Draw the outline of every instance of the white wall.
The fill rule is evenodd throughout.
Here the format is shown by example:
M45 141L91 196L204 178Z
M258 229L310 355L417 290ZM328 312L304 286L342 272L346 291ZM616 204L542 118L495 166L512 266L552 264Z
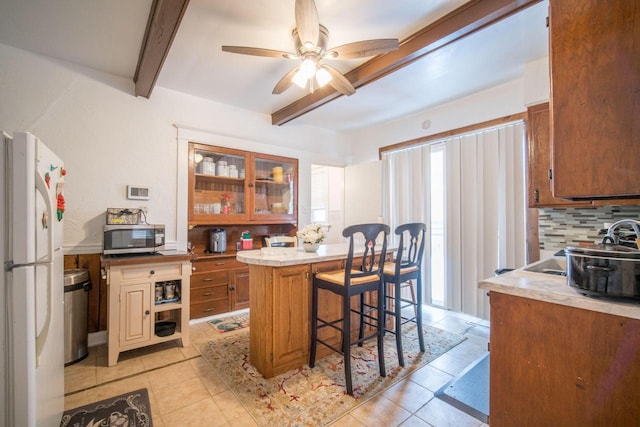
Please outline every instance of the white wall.
M185 167L186 159L179 157L176 123L190 129L214 143L218 142L241 149L254 149L271 154L296 154L299 159L300 181L300 222L308 223L308 215L311 161L330 164L344 164L348 146L340 135L314 127L289 125L278 127L271 125L269 116L254 113L157 87L149 99L133 97L133 83L126 79L89 70L0 44L0 128L8 132L27 131L39 137L63 159L68 172L65 178L65 249L66 253L100 253L105 212L108 207L148 207L148 222L166 224L168 244L176 246L178 241L178 225L183 225L177 214L185 205L187 187L179 179L179 170ZM150 186L151 200L142 202L126 200L126 184Z
M407 117L364 129L352 131L348 135L351 146L351 158L353 162L368 162L378 159L378 148L459 128L470 125L525 111L526 109L523 99L524 82L522 78L504 84ZM423 128L424 120L430 120L430 126L427 130Z
M362 223L377 223L382 216L382 198L381 161L375 161L367 163L361 163L356 165L352 165L345 168L345 227L355 224Z

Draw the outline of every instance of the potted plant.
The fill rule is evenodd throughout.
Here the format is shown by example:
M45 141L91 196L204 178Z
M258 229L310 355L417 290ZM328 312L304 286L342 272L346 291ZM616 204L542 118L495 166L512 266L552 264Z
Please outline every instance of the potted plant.
M313 223L307 225L297 232L296 236L302 240L302 245L305 251L310 252L315 252L326 237L321 225Z

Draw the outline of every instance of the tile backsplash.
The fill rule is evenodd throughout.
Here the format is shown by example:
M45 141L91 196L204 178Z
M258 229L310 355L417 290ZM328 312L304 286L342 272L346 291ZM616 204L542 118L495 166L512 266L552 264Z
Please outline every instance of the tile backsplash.
M558 250L570 246L576 246L582 243L599 243L602 239L602 235L598 235L599 230L604 228L605 223L609 224L624 218L640 219L640 205L625 205L621 206L605 206L593 208L547 208L539 210L539 244L541 250Z

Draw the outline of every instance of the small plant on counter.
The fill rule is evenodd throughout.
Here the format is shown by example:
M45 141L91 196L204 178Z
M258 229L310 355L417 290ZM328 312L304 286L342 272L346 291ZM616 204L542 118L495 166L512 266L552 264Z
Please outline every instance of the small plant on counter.
M324 240L326 236L323 230L321 225L313 223L307 225L296 233L297 237L301 239L305 243L320 243Z

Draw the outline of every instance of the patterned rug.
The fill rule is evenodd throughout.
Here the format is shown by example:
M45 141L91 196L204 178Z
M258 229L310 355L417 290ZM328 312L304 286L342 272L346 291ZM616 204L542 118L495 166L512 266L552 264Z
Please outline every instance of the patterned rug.
M342 356L335 353L317 361L313 370L306 364L300 368L266 380L249 362L249 330L210 341L202 341L194 344L202 355L236 395L260 426L321 426L329 423L438 357L465 340L462 336L425 325L424 330L426 351L420 354L415 325L405 325L403 340L405 368L398 367L394 336L388 333L385 339L385 359L387 374L385 378L380 377L377 364L377 353L375 340L370 340L362 347L352 346L353 397L346 394Z
M64 412L61 421L61 427L91 427L114 426L141 427L151 427L153 426L147 389L145 388L70 410Z
M216 319L207 322L214 327L218 332L223 333L229 332L245 328L249 326L249 313L243 313L243 314Z

